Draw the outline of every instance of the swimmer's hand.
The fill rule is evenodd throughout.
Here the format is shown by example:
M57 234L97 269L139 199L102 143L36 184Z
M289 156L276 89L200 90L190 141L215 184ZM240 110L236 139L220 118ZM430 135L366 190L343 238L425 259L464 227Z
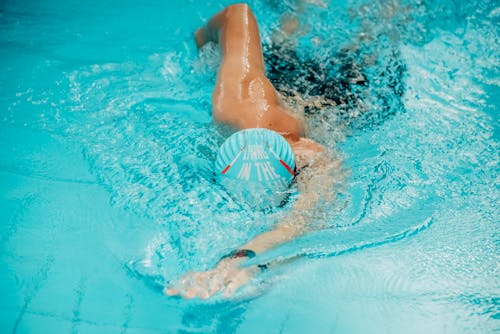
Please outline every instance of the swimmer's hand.
M175 284L165 289L165 294L169 296L181 296L187 299L196 298L207 299L216 294L221 293L223 297L229 297L233 295L237 289L246 284L259 270L257 266L245 267L240 267L241 259L227 258L219 262L213 269L203 272L190 272L185 275Z

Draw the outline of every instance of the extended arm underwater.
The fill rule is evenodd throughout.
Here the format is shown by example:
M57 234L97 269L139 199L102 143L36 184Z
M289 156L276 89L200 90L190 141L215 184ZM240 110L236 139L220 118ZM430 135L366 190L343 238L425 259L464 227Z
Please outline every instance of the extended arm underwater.
M262 270L273 268L266 263L249 266L244 265L245 261L269 250L292 240L308 231L308 224L314 217L314 211L322 200L329 201L334 194L333 189L336 179L332 174L339 170L340 161L332 158L325 152L307 152L301 151L302 157L298 160L306 164L298 178L298 185L300 193L291 210L283 220L276 224L272 230L260 234L236 250L222 258L213 269L203 272L191 272L186 274L173 286L166 288L165 293L170 296L179 295L185 298L193 298L197 297L205 299L219 293L226 297L231 296L237 289L246 284L257 274Z

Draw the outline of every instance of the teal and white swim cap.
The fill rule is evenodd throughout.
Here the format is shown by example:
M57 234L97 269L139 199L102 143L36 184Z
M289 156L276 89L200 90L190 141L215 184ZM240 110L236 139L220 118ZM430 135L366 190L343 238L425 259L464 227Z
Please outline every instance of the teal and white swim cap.
M240 131L232 135L221 145L215 164L216 180L223 185L233 198L259 208L266 208L278 206L286 199L289 193L289 187L294 177L295 172L295 162L292 148L284 138L276 132L262 128L253 128Z

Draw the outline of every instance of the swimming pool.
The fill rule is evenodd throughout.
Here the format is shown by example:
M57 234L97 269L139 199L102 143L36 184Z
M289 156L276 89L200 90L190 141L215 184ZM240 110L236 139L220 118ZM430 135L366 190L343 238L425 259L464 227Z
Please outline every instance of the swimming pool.
M207 51L200 59L191 37L195 28L229 1L106 1L43 1L3 2L0 8L1 73L0 82L0 215L2 223L0 245L0 330L7 333L261 333L489 333L498 330L499 306L498 225L498 85L498 24L500 8L494 1L399 1L330 1L327 7L308 5L301 17L307 28L297 47L303 57L320 58L344 48L352 50L370 84L359 88L366 112L359 116L359 108L310 116L310 135L341 155L347 175L334 205L321 215L321 229L260 257L258 260L278 259L279 267L262 274L231 300L188 301L164 297L161 287L189 270L209 268L220 256L257 233L270 227L279 216L255 212L230 201L211 183L211 169L217 149L224 137L210 122L210 99L217 56ZM251 1L265 43L289 6L278 1ZM396 90L386 83L399 74L404 86Z

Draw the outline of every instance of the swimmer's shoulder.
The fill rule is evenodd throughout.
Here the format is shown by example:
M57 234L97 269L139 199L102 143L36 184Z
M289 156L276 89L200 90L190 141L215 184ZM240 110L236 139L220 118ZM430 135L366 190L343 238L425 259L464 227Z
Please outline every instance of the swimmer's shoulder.
M296 162L297 170L300 170L310 165L321 156L326 152L326 148L322 145L313 140L308 138L301 137L296 140L290 142L290 144L294 153Z
M320 153L325 151L325 147L317 142L311 139L302 137L299 137L299 138L295 140L290 142L290 144L295 154L300 153L306 153L313 154Z

